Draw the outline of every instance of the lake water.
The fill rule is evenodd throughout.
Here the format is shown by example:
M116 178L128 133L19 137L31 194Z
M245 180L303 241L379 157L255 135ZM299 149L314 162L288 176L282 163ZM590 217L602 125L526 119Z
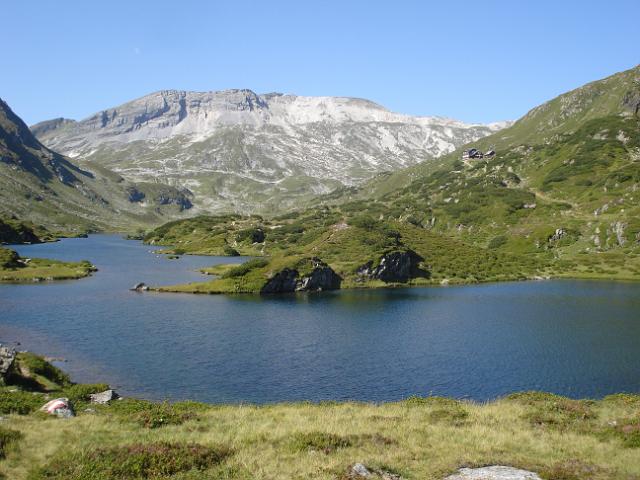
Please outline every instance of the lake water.
M304 400L356 400L385 401L430 394L486 400L515 391L537 389L577 397L599 397L613 392L640 392L640 284L605 282L557 281L492 284L472 286L326 292L272 297L137 293L128 290L134 283L171 284L206 279L196 269L217 263L240 262L238 258L184 256L177 261L153 254L149 246L108 235L96 235L86 239L69 239L50 244L14 247L22 255L71 260L90 259L100 270L92 277L74 281L28 285L0 285L0 341L7 343L19 341L22 348L66 359L61 365L78 382L108 382L124 394L156 399L190 399L212 402L266 402Z

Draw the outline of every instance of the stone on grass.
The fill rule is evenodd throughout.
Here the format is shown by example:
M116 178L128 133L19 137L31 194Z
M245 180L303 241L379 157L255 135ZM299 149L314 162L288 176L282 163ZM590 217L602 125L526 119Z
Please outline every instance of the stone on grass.
M486 466L488 467L474 468L462 468L456 473L445 478L445 480L542 480L540 476L533 472L508 466Z
M70 418L75 417L75 413L71 404L68 398L58 398L48 402L40 408L40 411L56 416L60 418Z
M119 396L114 390L110 389L99 393L90 394L89 396L91 403L100 404L106 404L111 401L119 398Z

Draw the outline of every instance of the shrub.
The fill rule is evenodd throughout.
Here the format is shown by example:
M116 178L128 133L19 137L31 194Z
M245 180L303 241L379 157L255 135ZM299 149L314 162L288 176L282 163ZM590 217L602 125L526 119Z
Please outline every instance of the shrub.
M248 261L244 263L230 269L226 272L221 275L221 278L232 278L244 276L247 273L254 269L265 267L269 263L266 259L262 258L256 258Z
M348 224L352 226L364 229L370 231L379 228L380 223L371 216L369 215L359 215L348 220Z
M14 392L0 392L0 414L18 414L25 415L37 410L39 408L45 403L44 399L42 395L29 392L16 391Z
M264 231L260 228L248 228L250 229L241 230L237 232L236 237L237 242L249 241L251 243L261 243L265 241L265 235Z
M223 250L224 255L227 256L240 256L240 254L237 250L233 248L228 245L224 245Z
M231 454L230 448L222 447L212 447L194 443L183 444L179 443L160 442L147 444L135 444L69 453L65 451L52 458L48 464L31 472L29 480L59 480L158 479L194 470L203 471L220 463Z
M497 249L503 246L507 243L508 239L505 235L501 235L493 238L491 240L488 245L489 250L490 249Z

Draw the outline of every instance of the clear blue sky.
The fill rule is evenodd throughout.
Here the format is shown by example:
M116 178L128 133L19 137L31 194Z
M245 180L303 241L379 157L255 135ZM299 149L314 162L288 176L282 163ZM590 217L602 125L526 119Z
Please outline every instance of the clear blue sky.
M59 116L78 119L160 89L211 90L247 87L259 93L274 91L304 95L356 96L371 99L395 111L419 115L441 115L468 121L485 122L519 117L534 106L562 92L640 63L640 0L576 1L389 1L192 1L126 0L93 1L6 0L1 7L3 47L0 71L0 95L28 124Z

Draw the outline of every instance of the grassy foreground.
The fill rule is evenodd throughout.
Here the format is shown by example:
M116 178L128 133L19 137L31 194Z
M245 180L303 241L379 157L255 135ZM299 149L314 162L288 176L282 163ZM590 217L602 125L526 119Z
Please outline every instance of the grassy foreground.
M0 247L0 283L28 283L44 281L75 279L86 277L97 269L88 261L74 262L64 262L55 260L34 258L32 259L23 259L17 253L12 250Z
M107 387L103 385L72 385L63 373L32 355L19 361L31 368L18 367L21 372L35 377L35 381L22 379L15 385L0 390L0 456L0 473L11 479L283 479L348 479L347 468L360 461L372 469L397 474L406 479L440 479L462 467L503 464L534 470L547 479L640 479L640 395L614 395L599 401L577 400L537 392L519 393L484 405L436 397L414 398L392 403L304 403L265 405L209 405L191 402L168 404L129 399L112 401L110 405L89 405L86 394ZM58 420L35 411L48 397L67 396L74 401L78 417Z

